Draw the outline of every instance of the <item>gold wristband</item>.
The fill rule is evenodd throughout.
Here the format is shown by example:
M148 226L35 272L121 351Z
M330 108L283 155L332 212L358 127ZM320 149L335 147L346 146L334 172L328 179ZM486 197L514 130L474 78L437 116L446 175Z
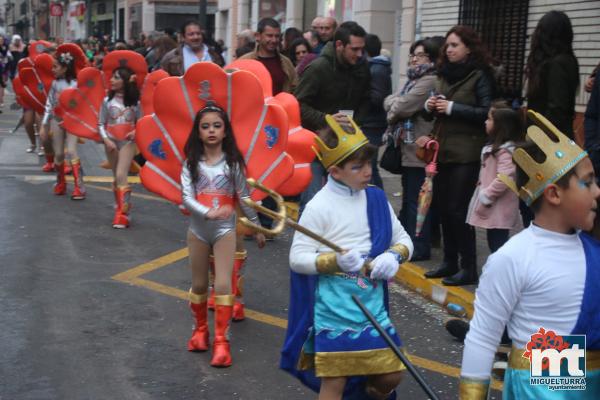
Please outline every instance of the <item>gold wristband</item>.
M316 268L319 273L324 274L333 274L342 271L337 264L336 258L336 254L333 252L329 252L327 253L322 253L317 256L316 261Z
M402 257L403 261L404 262L409 261L408 260L410 253L408 247L400 243L397 243L389 248L389 250L398 254Z
M481 380L466 378L461 377L459 385L459 400L483 400L487 399L490 381L488 380Z

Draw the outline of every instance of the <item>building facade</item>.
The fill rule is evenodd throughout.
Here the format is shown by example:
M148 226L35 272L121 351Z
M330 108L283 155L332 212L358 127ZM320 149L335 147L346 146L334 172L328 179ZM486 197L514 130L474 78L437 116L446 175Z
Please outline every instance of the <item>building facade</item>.
M80 39L93 35L109 35L116 39L126 40L130 38L137 38L141 33L170 28L178 29L184 20L198 18L200 8L198 0L69 0L62 1L44 0L1 0L0 7L0 27L4 27L6 34L18 34L27 39L33 38L44 39L61 37L70 40ZM207 30L214 31L217 0L207 2Z
M502 95L513 98L521 97L523 90L523 69L530 44L530 37L538 21L543 14L551 10L565 11L571 19L575 33L574 48L580 65L581 83L585 81L600 60L600 2L595 0L505 0L501 2L490 0L270 0L219 0L217 5L215 38L223 40L230 49L235 49L235 35L246 28L255 29L260 18L273 17L282 23L282 28L293 27L303 30L308 29L313 18L318 15L335 17L338 21L353 20L362 25L367 31L379 35L384 47L392 52L394 70L398 78L395 86L402 84L405 79L406 63L411 43L420 38L439 35L444 36L450 27L460 23L472 26L481 34L488 47L502 65L505 75L501 84ZM582 83L577 100L577 111L582 112L589 96L583 89Z

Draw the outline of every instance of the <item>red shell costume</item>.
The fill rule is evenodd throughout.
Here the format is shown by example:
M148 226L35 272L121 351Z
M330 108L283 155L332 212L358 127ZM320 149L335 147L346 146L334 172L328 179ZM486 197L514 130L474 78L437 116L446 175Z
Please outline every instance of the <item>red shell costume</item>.
M120 67L127 67L134 72L137 85L141 92L140 102L142 106L143 115L152 113L151 100L154 88L158 81L169 75L162 71L156 71L151 74L147 74L147 65L144 58L136 52L125 50L118 50L109 53L104 59L102 71L91 67L82 69L77 76L77 87L64 90L59 97L60 107L64 110L63 119L63 125L67 131L75 135L97 141L101 140L98 129L98 117L101 106L110 85L110 79L114 70ZM114 127L120 132L133 130L134 126L122 128ZM123 136L115 132L111 132L118 137Z
M277 191L285 183L289 194L299 194L308 184L305 178L294 178L297 160L290 155L289 135L290 117L279 101L270 95L270 76L262 64L249 59L243 63L234 63L222 69L214 63L200 62L190 67L182 77L171 77L161 80L156 87L154 99L154 114L145 116L138 121L136 141L141 152L147 161L139 174L146 188L177 204L181 204L181 191L179 180L185 156L183 149L189 135L195 114L210 101L215 103L226 111L230 119L238 147L244 156L247 168L246 175ZM295 156L304 163L314 158L313 150L307 145L305 149L300 149ZM304 142L312 144L313 133L305 130L301 135ZM252 191L251 196L255 201L264 198L265 194L259 191ZM299 116L298 102L288 101L290 109L296 108Z

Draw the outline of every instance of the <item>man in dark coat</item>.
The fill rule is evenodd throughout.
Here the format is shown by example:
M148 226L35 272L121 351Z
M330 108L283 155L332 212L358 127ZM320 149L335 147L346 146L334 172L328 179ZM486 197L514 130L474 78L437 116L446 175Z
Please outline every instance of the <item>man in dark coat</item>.
M326 44L319 58L315 60L306 68L294 93L300 104L302 124L305 128L316 131L326 126L325 115L330 114L342 125L347 124L347 115L352 114L354 120L360 125L369 111L370 103L370 74L368 65L364 57L364 52L366 32L357 22L349 21L341 24L335 33L333 41ZM302 193L300 204L301 209L323 185L326 174L320 162L314 161L311 165L313 176L310 186Z
M382 43L378 36L373 34L368 34L366 38L365 45L371 77L370 94L370 109L368 114L362 122L361 128L371 144L378 147L382 145L382 136L387 127L387 114L383 107L383 100L392 93L392 88L391 75L392 71L390 58L381 54ZM372 170L373 170L371 183L383 189L383 183L377 165L377 152L372 161Z

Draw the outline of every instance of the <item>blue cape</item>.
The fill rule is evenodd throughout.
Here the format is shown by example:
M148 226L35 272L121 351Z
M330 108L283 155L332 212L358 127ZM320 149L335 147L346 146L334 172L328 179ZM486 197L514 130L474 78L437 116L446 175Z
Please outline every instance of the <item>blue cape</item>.
M281 353L280 368L288 372L297 378L305 385L317 393L320 388L320 378L315 377L314 370L298 371L297 367L302 348L309 333L309 329L313 324L314 296L318 276L300 274L290 271L290 296L288 316L288 324L285 342ZM369 253L369 258L374 258L389 248L392 236L391 214L385 192L376 187L369 186L365 189L367 198L367 213L372 247ZM370 398L364 392L365 377L354 377L348 379L344 393L344 400L365 400ZM384 285L385 302L386 308L389 310L387 281ZM388 398L395 399L395 393ZM349 296L348 301L353 301Z
M586 278L580 313L578 320L571 334L586 334L586 348L589 350L600 350L600 242L586 233L581 233L580 238L583 244L586 262Z

